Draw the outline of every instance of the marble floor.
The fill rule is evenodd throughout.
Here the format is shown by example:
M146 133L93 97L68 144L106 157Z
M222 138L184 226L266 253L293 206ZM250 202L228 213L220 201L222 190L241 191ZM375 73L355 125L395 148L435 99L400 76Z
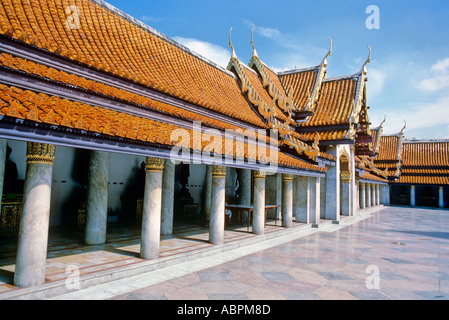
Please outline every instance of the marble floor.
M113 284L85 291L91 298L122 300L449 300L449 211L391 207L375 213L368 218L349 225L328 225L290 241L285 241L258 251L254 250L234 256L230 251L228 261L222 256L224 263L218 263L210 267L205 263L203 268L194 268L192 263L184 268L192 270L165 280L147 282L151 274L130 279L125 282ZM69 295L63 298L77 298ZM120 287L126 283L127 287Z
M82 229L74 230L64 230L56 229L50 230L47 255L46 278L46 283L50 283L64 280L71 274L67 272L67 266L76 266L82 276L104 271L118 269L124 266L136 265L145 261L139 257L140 247L140 226L108 226L107 243L103 245L87 246L83 244L83 233ZM213 247L209 242L209 234L207 228L197 223L182 222L174 227L174 235L161 236L160 258L168 258ZM2 299L1 293L19 289L12 285L13 281L15 264L17 238L0 239L0 299ZM244 225L238 225L234 223L226 225L225 234L225 244L236 242L253 237L250 226ZM265 232L267 234L281 230L280 221L268 219ZM296 227L303 225L295 222Z
M266 229L267 238L260 242L149 272L106 283L54 297L52 299L115 300L449 300L449 211L400 207L390 207L371 213L362 219L351 219L347 224L344 218L339 225L324 222L319 229L306 228L295 222L296 231L274 238L268 236L284 229L270 220ZM67 277L66 266L74 263L81 269L81 275L143 262L138 256L139 244L139 230L125 234L120 228L110 230L107 245L90 247L82 246L67 235L63 237L54 236L49 247L47 270L47 281L51 283ZM194 252L212 246L207 241L207 229L185 225L177 228L173 236L163 238L161 242L161 257L175 256L187 252ZM13 270L13 254L3 250L0 259L0 293L15 289L10 283ZM246 227L233 226L226 229L225 242L229 243L242 241L256 236L247 232Z

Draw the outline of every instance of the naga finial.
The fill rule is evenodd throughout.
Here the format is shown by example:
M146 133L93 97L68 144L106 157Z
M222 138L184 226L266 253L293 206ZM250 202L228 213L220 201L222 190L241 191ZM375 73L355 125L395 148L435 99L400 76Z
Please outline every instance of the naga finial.
M384 119L381 123L380 126L381 126L386 122L386 118L387 118L386 114L384 114Z
M366 61L363 66L363 70L366 74L366 65L369 63L371 63L372 53L371 47L368 44L369 54L368 59Z
M326 64L327 66L327 59L330 55L331 56L333 48L333 43L331 38L329 37L330 44L330 48L328 52L324 58L323 60L323 64Z
M251 33L251 42L253 49L253 56L258 57L258 55L254 44L253 35L255 27L253 27Z
M232 51L232 55L231 59L237 59L237 57L233 46L232 43L231 35L233 27L231 27L229 33L229 46L231 47Z

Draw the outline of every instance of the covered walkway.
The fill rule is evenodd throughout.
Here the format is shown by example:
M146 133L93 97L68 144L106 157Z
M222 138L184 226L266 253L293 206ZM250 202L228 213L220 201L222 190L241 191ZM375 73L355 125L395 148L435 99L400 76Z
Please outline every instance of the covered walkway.
M173 235L161 237L160 258L153 260L144 260L139 257L140 243L140 230L137 228L109 227L107 243L103 245L89 246L82 244L82 236L78 233L69 233L56 230L51 231L49 240L46 279L46 283L40 286L27 288L19 288L12 285L14 275L16 248L14 241L3 241L0 250L0 300L9 299L42 299L74 291L74 288L67 288L67 280L74 275L74 266L79 272L81 289L123 278L136 275L189 261L193 263L198 259L238 248L242 248L259 243L265 240L281 238L289 235L294 236L304 231L313 230L312 225L303 223L293 222L292 228L285 228L269 218L263 236L248 232L246 225L238 226L226 226L224 244L219 246L211 244L208 240L208 229L197 225L189 225L175 226ZM349 217L342 217L340 224L359 219L383 208L383 206L371 208L361 211L361 215ZM319 229L332 225L332 221L322 219L320 223Z
M58 290L66 290L65 283L68 277L73 274L73 267L78 268L81 279L89 283L97 283L151 270L167 265L197 258L215 252L246 245L255 241L260 241L261 237L265 239L296 231L302 228L311 228L308 224L294 222L291 229L283 228L279 222L268 219L264 235L260 236L247 231L247 224L226 226L224 244L218 247L209 242L209 228L196 225L188 225L184 224L174 227L174 234L161 236L160 257L151 261L140 258L140 227L109 227L106 244L90 246L83 244L82 237L82 230L69 232L58 229L50 230L46 274L46 284L35 288L20 288L13 286L14 271L16 258L16 237L1 242L0 255L0 299L7 299L14 296L20 296L29 292L38 292L46 288L59 288ZM324 224L332 222L323 220Z

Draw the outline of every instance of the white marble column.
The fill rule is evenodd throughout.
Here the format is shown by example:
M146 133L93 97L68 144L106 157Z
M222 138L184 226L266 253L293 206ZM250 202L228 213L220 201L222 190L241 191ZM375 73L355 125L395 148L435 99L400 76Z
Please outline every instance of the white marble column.
M410 191L410 204L413 208L416 204L416 200L415 198L416 194L416 189L414 185L412 185Z
M391 186L387 185L383 187L383 196L384 200L383 204L387 206L391 205L390 204L390 187Z
M294 205L294 213L296 222L306 223L307 224L309 223L310 209L310 193L309 178L305 176L296 176L294 180L294 186L295 184L294 192L295 190L294 197L295 200Z
M252 173L251 170L247 169L239 169L239 203L242 205L248 205L248 207L251 203L251 177Z
M329 220L338 221L340 220L340 200L341 196L340 187L340 180L339 167L335 166L329 166L326 175L326 202L325 215L325 219Z
M174 206L174 194L175 172L175 165L170 159L164 162L163 176L162 179L162 197L161 220L161 235L171 235L173 232Z
M212 179L211 200L212 198L211 209L209 227L209 242L213 244L220 245L224 243L225 212L225 195L226 173L226 167L213 165L212 168Z
M254 184L253 207L254 205L253 212L253 219L252 223L253 229L253 233L260 235L264 234L265 224L265 178L266 176L264 172L260 171L254 171Z
M239 194L238 192L239 200L239 204L241 205L250 206L251 204L252 171L249 169L239 169L238 171L239 187ZM243 221L247 221L248 217L248 212L244 211L246 212L243 212Z
M380 204L380 185L377 184L376 187L376 205L379 206Z
M107 221L108 191L109 189L109 175L110 153L99 151L91 151L90 154L87 193L86 219L85 234L85 243L89 245L98 245L106 243Z
M321 201L320 206L320 219L325 219L326 203L326 179L324 178L320 178L320 197Z
M444 207L444 190L443 186L440 186L439 189L439 208L443 209Z
M320 217L321 191L320 193L321 185L320 187L321 182L319 177L309 177L310 195L310 216L309 220L313 227L318 227L320 223Z
M341 173L341 215L350 216L351 216L351 173Z
M292 227L293 209L293 175L287 174L283 174L282 177L282 223L283 227L290 228Z
M51 193L53 163L55 156L55 146L45 144L28 142L27 147L27 166L23 198L16 262L14 278L14 285L18 287L29 287L41 285L45 283L45 279L48 239Z
M367 183L366 186L366 208L372 207L371 206L371 184Z
M204 190L202 202L203 202L203 215L205 219L205 221L209 222L210 221L210 217L212 202L211 194L212 192L212 166L210 165L206 165L205 181L204 186L205 184Z
M159 158L147 157L145 165L146 174L143 207L141 239L140 257L147 260L156 259L159 257L160 246L161 224L162 185L163 181L164 160Z
M366 183L362 182L360 184L360 200L359 198L360 204L360 209L365 209L366 205Z

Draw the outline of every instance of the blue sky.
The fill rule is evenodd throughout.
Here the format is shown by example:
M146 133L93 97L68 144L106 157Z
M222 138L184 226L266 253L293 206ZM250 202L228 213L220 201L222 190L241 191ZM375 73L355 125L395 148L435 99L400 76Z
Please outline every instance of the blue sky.
M229 28L233 26L232 39L237 55L242 62L248 63L252 52L250 40L252 27L255 27L254 41L260 58L275 70L311 67L319 64L329 49L329 36L333 41L333 54L328 60L328 77L342 76L358 72L368 56L367 44L372 48L372 62L368 66L368 104L371 108L369 115L373 126L378 126L386 114L387 119L384 129L385 134L398 133L402 128L404 118L407 122L406 138L423 139L449 139L449 1L443 0L418 1L392 0L316 0L312 1L274 0L166 0L162 1L122 0L106 0L112 5L138 19L171 38L187 46L213 61L225 66L231 55L228 43ZM368 29L366 21L372 22L373 12L366 9L373 4L379 9L379 29Z

